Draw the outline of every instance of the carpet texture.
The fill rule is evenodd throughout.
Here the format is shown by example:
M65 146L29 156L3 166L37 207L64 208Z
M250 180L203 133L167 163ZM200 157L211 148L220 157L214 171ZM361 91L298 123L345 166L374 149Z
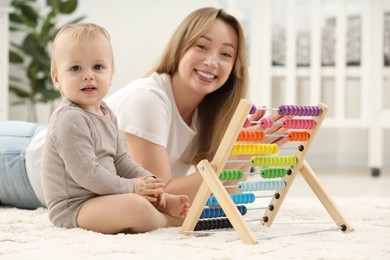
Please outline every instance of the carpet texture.
M246 222L250 229L259 240L259 244L251 245L244 245L234 230L226 230L209 233L200 233L189 236L179 235L179 228L167 228L141 234L130 234L106 235L80 229L65 229L54 227L47 218L47 210L42 208L35 210L24 210L12 208L0 208L0 259L145 259L279 259L390 259L390 197L334 198L338 206L356 230L350 233L344 233L340 231L324 231L324 230L337 228L330 217L316 197L287 197L284 202L271 228L260 225L256 222ZM252 209L244 219L262 218L262 212ZM322 231L313 233L310 231ZM296 234L310 232L307 234Z

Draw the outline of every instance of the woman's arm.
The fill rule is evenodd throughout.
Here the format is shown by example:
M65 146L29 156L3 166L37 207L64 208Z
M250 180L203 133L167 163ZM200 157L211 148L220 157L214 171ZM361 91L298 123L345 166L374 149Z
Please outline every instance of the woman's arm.
M129 153L133 160L134 160L153 174L162 179L165 184L165 192L175 194L184 194L188 196L191 202L192 202L198 190L203 179L202 178L199 172L195 172L189 175L173 179L172 172L166 147L155 144L144 139L128 133L125 133L127 140Z
M129 153L133 160L134 160L153 174L162 179L165 184L165 191L174 194L186 194L190 199L192 201L198 190L203 179L199 171L186 176L178 178L173 178L171 166L169 161L167 149L165 147L156 144L134 135L125 132L125 134L127 141ZM247 172L248 172L250 168L249 163L242 163L240 164L227 164L225 168L236 169L240 168ZM266 143L274 143L283 144L285 139L278 137L270 137L265 140ZM258 110L255 115L252 115L251 120L258 120L264 116L265 112L260 110ZM273 133L282 131L278 125L270 129L267 129L266 133ZM279 120L282 118L276 114L270 116L274 121ZM260 130L259 125L250 127L252 128ZM249 159L251 156L237 156L242 158Z

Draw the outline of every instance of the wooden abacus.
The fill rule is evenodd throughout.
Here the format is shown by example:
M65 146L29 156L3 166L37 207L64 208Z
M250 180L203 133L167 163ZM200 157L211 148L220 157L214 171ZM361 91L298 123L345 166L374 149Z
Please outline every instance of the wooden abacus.
M232 199L234 195L229 195L220 179L221 172L230 155L236 150L245 148L236 147L235 144L243 130L243 126L248 123L248 116L255 107L249 101L242 99L239 104L212 161L203 160L198 163L197 167L204 179L193 202L188 214L179 232L186 235L192 234L200 222L199 220L205 209L206 204L210 204L210 198L219 206L224 216L226 216L224 224L217 224L223 227L233 227L243 242L247 244L254 244L258 242L246 224L241 214L241 209L235 205ZM305 137L292 137L298 140L304 140L301 144L302 149L297 149L294 156L285 157L263 156L255 156L251 158L251 166L270 166L276 162L280 165L287 165L292 166L287 173L282 179L282 183L278 182L275 189L275 194L271 200L268 207L263 216L259 221L264 225L271 226L298 172L300 173L328 212L339 229L345 232L352 232L353 228L341 212L324 188L309 165L304 159L317 133L329 108L321 102L318 106L282 106L277 109L281 115L294 116L311 116L311 127L307 131L308 135L302 135ZM263 144L268 146L260 146L260 149L253 148L262 154L266 154L273 150L274 155L278 150L278 146L275 151L275 144L270 148L271 144ZM270 123L265 117L261 123L270 125ZM270 161L266 158L276 159ZM305 136L311 136L307 139Z

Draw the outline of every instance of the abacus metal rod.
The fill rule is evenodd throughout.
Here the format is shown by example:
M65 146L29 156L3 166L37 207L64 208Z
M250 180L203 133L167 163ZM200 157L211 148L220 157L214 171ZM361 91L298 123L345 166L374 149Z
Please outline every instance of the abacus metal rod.
M254 176L261 175L261 172L257 171L258 172L243 172L243 176L244 175ZM228 179L221 179L221 181L228 181ZM275 178L271 178L269 179L273 179ZM278 178L277 176L276 178Z
M302 147L302 145L299 145L295 146L285 146L279 147L279 150L288 150L301 149ZM252 144L246 144L249 146Z
M253 120L249 122L252 124L259 124L263 121L259 120ZM273 121L274 126L275 125L279 125L280 124L281 125L285 123L282 121Z
M243 172L244 175L255 176L260 175L263 173L259 171L255 171L257 172ZM227 181L227 179L220 179L223 181ZM278 178L280 177L276 177L274 178L269 178L272 179Z
M249 163L252 161L250 160L242 160L236 159L238 160L227 160L226 163Z
M340 226L339 227L334 228L315 230L302 232L292 233L284 235L280 235L265 237L260 237L256 238L257 240L266 239L270 239L288 236L292 236L303 235L319 233L323 232L336 231L341 230ZM187 233L209 234L220 233L230 233L232 232L227 230L211 229L213 230L209 230L189 231L184 231ZM248 220L245 220L245 222L257 222L260 220L258 219L252 219ZM312 224L319 224L317 223L309 223ZM324 224L329 224L329 222L328 222ZM293 223L293 224L297 224L296 223ZM297 223L298 224L300 224L301 223ZM307 223L302 223L305 224Z
M303 145L300 145L296 146L288 146L284 147L283 145L283 147L279 147L279 150L296 150L303 149ZM249 144L244 144L249 146L251 145Z
M269 198L275 196L273 195L259 195L254 197L257 199L258 198ZM238 185L227 185L223 187L227 189L230 188L238 188ZM259 191L271 191L269 190L256 190Z
M236 188L239 186L237 185L227 185L223 187L227 188Z
M260 107L256 107L257 110L265 110L274 111L278 111L281 109L279 108L274 108Z
M258 171L256 172L245 172L242 174L252 176L257 176L262 174L262 172L258 172ZM268 178L266 177L263 179L276 179L284 177L285 176L281 176L277 177L272 177ZM279 166L278 168L280 167L284 167L283 166ZM271 168L266 167L269 169ZM288 169L285 170L288 171ZM286 174L288 174L287 171ZM284 169L285 169L285 168L282 168ZM284 166L285 167L287 166Z
M335 228L332 228L320 230L311 231L303 232L293 233L284 235L274 236L264 237L260 237L256 238L259 240L264 239L270 239L282 237L289 236L304 235L308 234L312 234L316 233L325 232L341 230L341 228L339 227Z
M227 160L226 163L250 163L253 162L249 159L246 160L242 159L234 159L230 160ZM258 156L267 156L265 155L253 155L253 157ZM277 165L279 166L283 166L283 165ZM284 166L288 166L289 165L285 165ZM268 165L271 166L273 165Z
M262 183L268 183L272 181L278 181L278 180L282 181L281 178L272 178L272 179L253 181L251 182ZM224 186L226 189L229 188L237 188L241 185L228 185ZM262 191L267 190L265 189L263 190L255 190L258 191ZM257 197L258 196L254 197L257 198ZM248 181L243 181L246 182Z
M285 134L278 133L275 133L271 134L265 134L265 137L288 137L290 133L283 133ZM291 133L296 134L296 133L300 133L301 132L291 131ZM280 149L283 149L281 146ZM306 132L301 131L304 133Z
M288 133L284 134L272 133L274 134L265 134L265 136L270 137L285 137L289 135Z

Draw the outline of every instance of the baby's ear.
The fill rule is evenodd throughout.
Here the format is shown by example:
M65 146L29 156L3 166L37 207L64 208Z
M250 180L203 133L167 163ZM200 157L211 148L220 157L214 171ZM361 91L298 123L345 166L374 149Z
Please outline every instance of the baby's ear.
M51 69L51 75L52 81L56 88L59 89L61 88L58 78L57 72L53 69Z

